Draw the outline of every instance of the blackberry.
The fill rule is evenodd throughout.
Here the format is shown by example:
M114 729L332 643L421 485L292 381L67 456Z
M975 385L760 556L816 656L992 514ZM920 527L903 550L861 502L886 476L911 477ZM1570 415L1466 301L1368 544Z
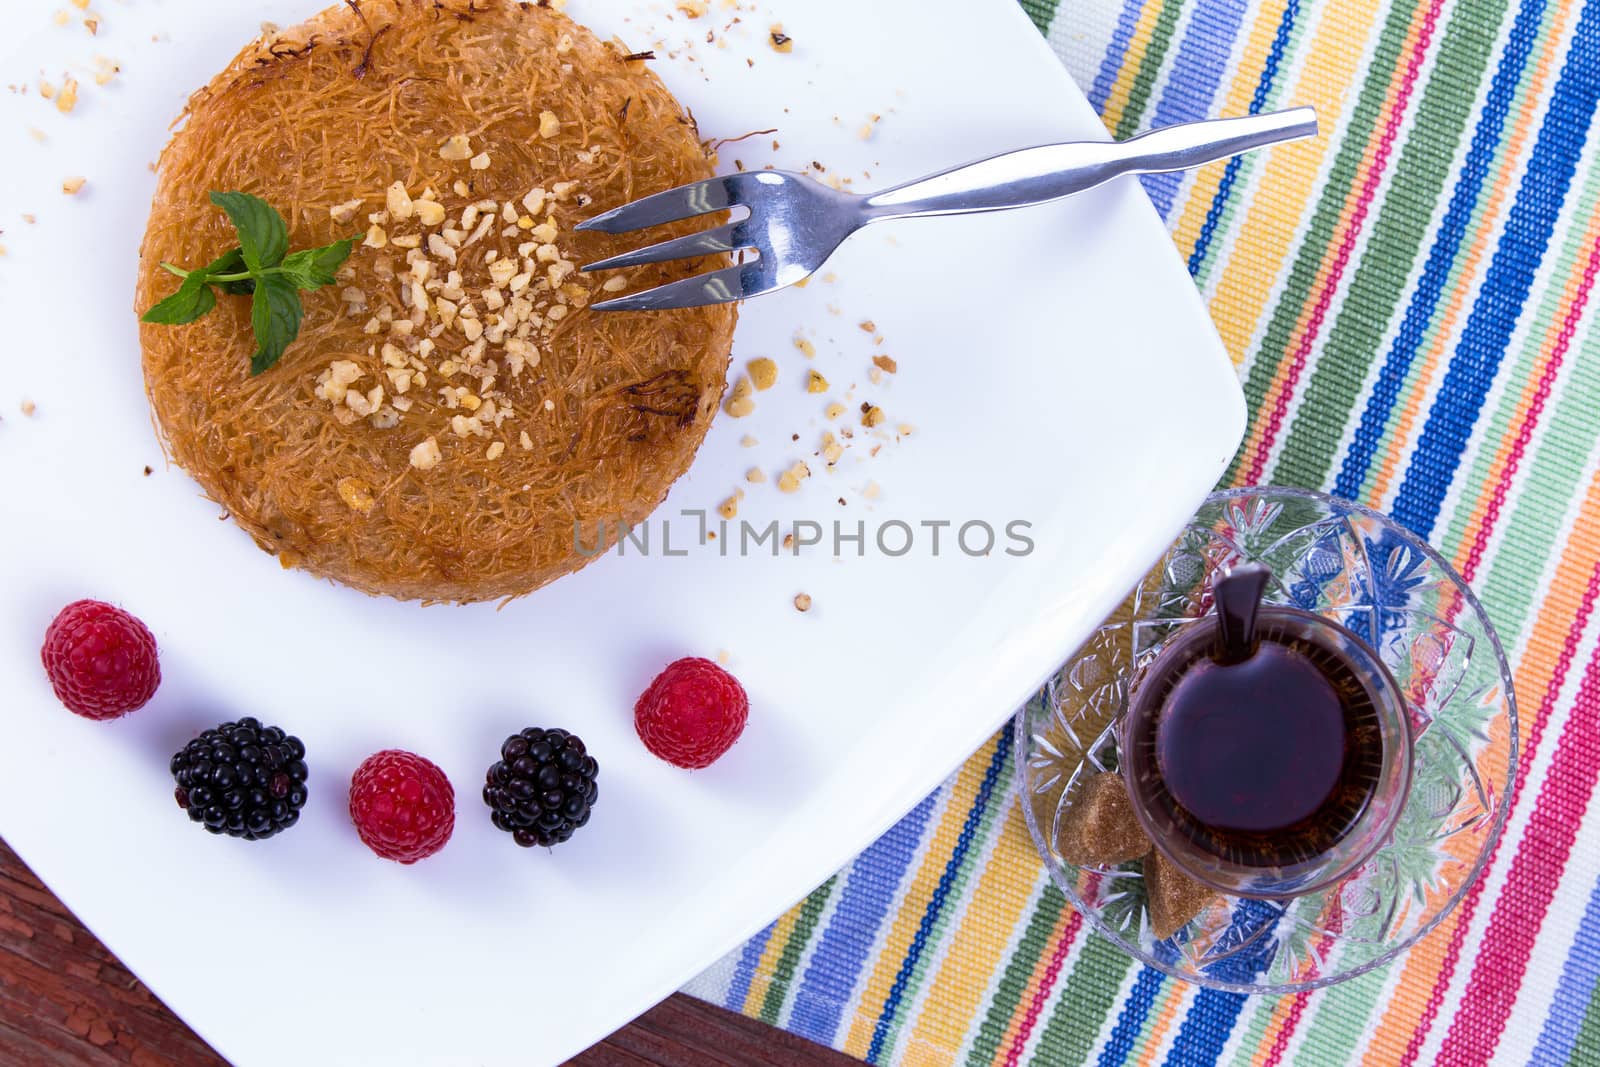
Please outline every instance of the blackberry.
M491 809L493 825L511 834L519 846L549 846L567 841L576 829L586 824L598 794L596 779L599 766L578 737L560 729L527 728L505 740L501 748L501 759L489 767L482 798Z
M208 832L253 840L265 839L295 824L307 797L304 743L275 726L264 726L252 716L206 730L172 757L170 769L176 782L175 799L192 821L201 823Z

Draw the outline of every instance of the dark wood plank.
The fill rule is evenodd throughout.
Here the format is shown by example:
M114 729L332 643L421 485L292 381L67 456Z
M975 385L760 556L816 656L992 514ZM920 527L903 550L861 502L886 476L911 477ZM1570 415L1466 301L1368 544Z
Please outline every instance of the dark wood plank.
M734 1067L861 1067L858 1061L774 1027L687 996L675 995L573 1061L573 1067L702 1067L723 1065Z
M226 1063L156 998L43 886L13 852L0 840L0 1063L7 1067L226 1067ZM676 995L572 1061L575 1067L847 1067L858 1062L772 1027L682 995Z

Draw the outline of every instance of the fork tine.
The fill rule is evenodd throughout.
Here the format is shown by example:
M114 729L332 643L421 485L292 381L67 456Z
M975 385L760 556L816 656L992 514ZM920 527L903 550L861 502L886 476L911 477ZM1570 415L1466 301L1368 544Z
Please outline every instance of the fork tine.
M577 230L615 234L650 227L732 207L735 203L735 190L731 179L736 176L707 179L651 195L593 217L577 225Z
M580 270L587 272L620 268L731 251L752 245L741 232L744 222L727 224L697 233L661 242L614 256L583 266Z
M593 311L659 310L700 306L733 302L769 291L777 286L764 281L764 272L759 261L727 267L632 294L589 305Z

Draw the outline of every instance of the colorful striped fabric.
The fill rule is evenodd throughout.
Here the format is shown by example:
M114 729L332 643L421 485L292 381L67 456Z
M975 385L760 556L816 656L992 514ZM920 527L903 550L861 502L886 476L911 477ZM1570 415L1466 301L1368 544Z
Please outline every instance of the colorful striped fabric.
M1184 119L1313 104L1325 136L1192 174L1145 181L1237 362L1254 417L1226 482L1318 487L1387 511L1436 545L1478 589L1511 655L1522 712L1523 763L1507 831L1484 879L1436 932L1391 967L1315 994L1272 1000L1203 991L1140 967L1088 931L1043 874L1014 800L1009 735L1000 735L848 868L694 983L689 991L877 1063L908 1064L1194 1064L1600 1064L1600 804L1591 806L1600 771L1600 315L1592 293L1600 267L1600 0L1075 0L1022 0L1117 137Z

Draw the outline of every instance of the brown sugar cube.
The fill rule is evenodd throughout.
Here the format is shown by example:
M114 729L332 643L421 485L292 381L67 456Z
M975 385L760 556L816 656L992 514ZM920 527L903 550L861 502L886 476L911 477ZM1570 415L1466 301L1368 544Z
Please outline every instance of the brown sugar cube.
M1076 799L1063 818L1057 838L1058 850L1067 862L1077 865L1108 866L1140 858L1151 850L1150 843L1136 819L1121 777L1117 772L1102 772L1088 778L1082 785Z
M1159 941L1169 939L1196 917L1217 895L1214 890L1188 877L1158 850L1154 850L1143 860L1143 874L1153 937Z

